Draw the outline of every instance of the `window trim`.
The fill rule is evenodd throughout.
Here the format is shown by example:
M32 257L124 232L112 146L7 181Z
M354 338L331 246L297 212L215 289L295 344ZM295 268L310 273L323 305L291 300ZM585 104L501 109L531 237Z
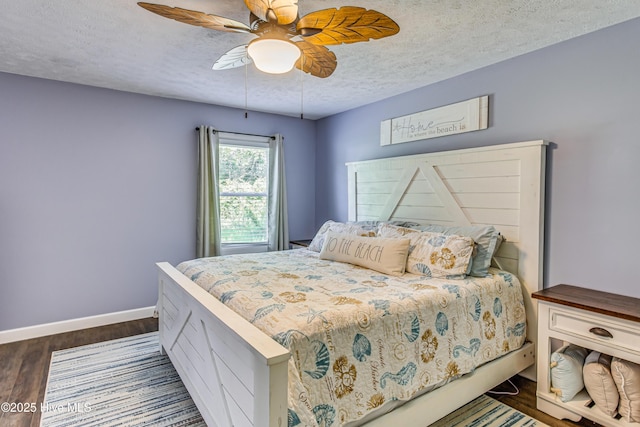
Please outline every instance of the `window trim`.
M269 247L268 243L226 243L221 245L221 255L242 254L252 253L267 252Z
M231 196L252 197L268 197L268 192L261 193L251 192L253 193L241 192L222 192L221 191L220 196L232 197Z
M222 145L248 146L259 147L266 147L268 148L271 137L251 135L246 135L222 132L219 132L219 144Z
M267 136L247 135L223 132L219 132L219 145L242 147L250 147L266 149L268 154L269 147L269 143L272 138ZM232 254L258 252L267 252L269 243L268 240L266 242L244 243L237 242L229 243L221 243L221 254L225 255ZM220 196L226 196L235 195L248 196L251 194L233 193L226 193L220 193ZM269 198L268 189L266 195L262 194L255 194L258 196ZM270 178L267 175L267 180Z

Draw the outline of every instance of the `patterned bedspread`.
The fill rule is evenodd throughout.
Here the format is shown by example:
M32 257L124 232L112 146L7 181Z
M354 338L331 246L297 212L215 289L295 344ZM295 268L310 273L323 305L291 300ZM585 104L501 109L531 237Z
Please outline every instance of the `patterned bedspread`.
M359 420L379 408L410 399L415 395L443 384L521 346L525 337L525 315L521 287L516 277L503 271L492 269L490 277L459 280L430 279L410 273L397 278L349 264L320 260L316 252L300 249L289 251L199 259L182 263L177 267L181 272L291 351L292 357L289 362L289 425L322 426L341 425Z

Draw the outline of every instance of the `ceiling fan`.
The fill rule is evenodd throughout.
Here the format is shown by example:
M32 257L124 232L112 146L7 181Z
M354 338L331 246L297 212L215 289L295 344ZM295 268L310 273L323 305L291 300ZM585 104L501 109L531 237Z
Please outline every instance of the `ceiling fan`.
M319 10L299 18L297 0L243 0L250 12L248 25L235 20L211 14L163 5L141 2L138 5L158 15L188 24L221 31L253 34L258 37L249 43L235 47L224 54L214 63L213 70L220 70L233 68L254 62L257 68L263 71L275 73L284 73L295 67L316 77L325 78L333 73L337 65L337 57L325 46L347 43L364 42L393 35L399 32L399 26L387 16L379 12L359 7L349 6Z

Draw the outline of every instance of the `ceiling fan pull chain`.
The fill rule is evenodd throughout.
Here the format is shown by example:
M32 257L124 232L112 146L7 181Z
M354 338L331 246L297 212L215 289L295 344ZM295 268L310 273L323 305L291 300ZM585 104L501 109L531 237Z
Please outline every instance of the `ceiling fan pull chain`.
M303 118L303 99L304 99L303 95L303 91L304 87L303 87L304 67L304 55L305 54L301 55L301 69L300 73L301 93L301 112L300 117L302 121Z
M248 82L247 84L248 76L248 60L245 60L245 119L249 118L248 117Z

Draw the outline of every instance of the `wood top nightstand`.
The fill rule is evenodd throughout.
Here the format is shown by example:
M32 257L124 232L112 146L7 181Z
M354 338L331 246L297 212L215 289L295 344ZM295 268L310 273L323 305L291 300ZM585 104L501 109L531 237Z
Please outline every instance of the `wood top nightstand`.
M614 317L640 322L640 299L606 292L589 289L571 285L561 284L532 293L532 297L539 300L577 308L596 313L604 314Z
M539 301L538 310L537 383L537 408L555 417L579 421L582 416L608 427L629 427L636 424L610 417L590 403L591 398L584 389L568 402L563 402L551 392L550 367L550 354L561 346L569 343L636 363L640 363L640 299L631 297L567 285L559 285L533 293L532 297Z
M290 243L290 248L293 249L305 248L308 247L312 240L313 239L309 239L307 240L291 240Z

